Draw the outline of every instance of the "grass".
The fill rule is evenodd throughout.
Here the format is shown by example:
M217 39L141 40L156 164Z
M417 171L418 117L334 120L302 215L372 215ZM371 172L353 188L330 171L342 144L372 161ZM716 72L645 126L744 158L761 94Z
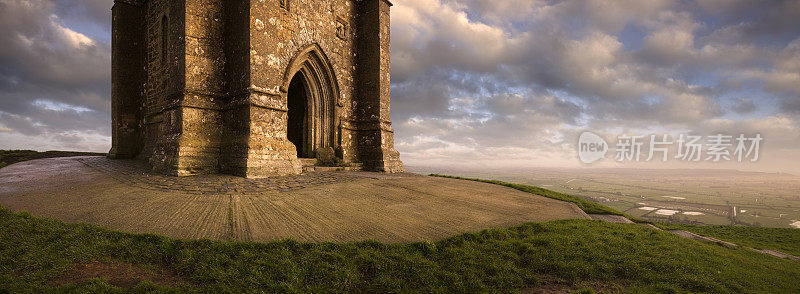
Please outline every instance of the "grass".
M757 228L741 226L711 226L689 225L662 223L655 223L658 227L668 230L686 230L700 235L707 236L758 249L773 249L800 257L800 230L789 228ZM568 202L574 203L586 212L592 214L603 214L622 215L638 223L648 223L648 221L626 215L613 209L582 198L552 191L542 188L499 181L431 174L433 176L490 183L510 187L518 190Z
M309 243L287 240L265 243L170 239L162 236L119 232L88 224L68 224L55 220L36 217L24 212L16 213L0 208L0 292L146 292L150 291L213 292L509 292L532 287L560 285L559 289L640 292L704 292L727 293L756 292L799 292L800 286L795 280L800 274L799 262L776 258L741 248L731 248L690 240L635 224L614 224L588 220L568 220L543 223L531 223L509 228L490 229L477 233L467 233L436 242L389 244L372 241L345 243ZM131 263L145 269L167 268L189 283L181 285L159 285L143 280L131 289L119 288L100 277L61 286L52 282L61 280L75 263ZM772 245L767 238L772 235L798 245L799 232L756 228L734 228L728 240L752 246L741 241L764 242L764 246ZM533 187L493 181L486 181L573 203L594 213L620 214L599 204L587 203L584 199ZM721 232L727 228L699 227Z
M589 214L621 215L625 216L626 215L613 209L582 198L553 191L538 187L511 183L495 180L490 180L443 175L435 174L431 174L430 176L473 181L488 183L509 187L518 190L542 196L575 204L585 212Z
M613 224L586 220L573 220L526 224L518 227L494 229L460 235L441 241L404 244L387 244L371 241L351 243L305 243L289 240L266 243L176 240L154 235L115 232L92 225L64 223L0 209L0 291L123 291L98 278L75 285L56 287L47 283L62 274L75 262L126 262L143 265L169 267L191 282L175 289L181 291L226 292L502 292L546 284L565 284L575 289L599 286L604 289L652 292L800 292L796 277L800 275L800 267L797 262L779 259L742 249L734 249L693 241L638 225ZM157 285L144 282L133 289L139 291L158 289Z
M34 159L51 158L58 157L77 156L106 155L103 153L82 152L62 151L51 151L41 152L29 150L0 150L0 168L16 163Z
M664 229L673 230L686 230L701 235L715 238L758 249L770 249L779 251L797 256L800 256L800 230L791 228L758 228L739 226L704 226L675 224L659 223L658 226Z

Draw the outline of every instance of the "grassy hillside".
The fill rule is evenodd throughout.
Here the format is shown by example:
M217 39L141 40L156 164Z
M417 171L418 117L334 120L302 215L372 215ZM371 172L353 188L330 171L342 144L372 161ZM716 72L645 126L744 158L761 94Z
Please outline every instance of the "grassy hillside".
M752 247L758 249L770 249L779 251L797 256L800 256L800 229L784 228L755 228L740 226L708 226L686 225L659 223L658 226L665 229L678 230L686 230L694 233L719 239L733 242L740 245Z
M711 237L758 249L773 249L800 257L800 230L787 228L757 228L741 226L716 226L686 225L666 223L655 223L658 227L668 230L684 230ZM432 174L433 176L483 182L506 186L519 190L538 195L563 201L574 203L586 212L592 214L599 214L622 215L631 220L638 223L651 223L648 221L633 217L597 203L578 197L561 193L538 187L511 183L495 180L489 180Z
M79 152L65 151L52 151L40 152L29 150L0 150L0 168L16 163L36 159L60 157L75 156L98 155L106 155L103 153Z
M404 244L388 244L371 241L348 243L306 243L289 240L263 243L198 240L179 240L153 235L117 232L87 224L69 224L24 213L13 213L0 206L0 292L146 292L156 290L190 292L507 292L521 289L540 288L553 291L696 292L734 293L747 292L799 292L800 286L795 280L800 274L800 263L776 258L741 248L730 248L698 242L636 224L614 224L585 220L572 220L525 224L517 227L492 229L455 236L441 241ZM681 228L750 246L781 250L796 254L800 246L800 229L775 231L759 228L685 227ZM574 203L592 213L619 214L612 209L575 197L535 187L492 181L486 181Z
M295 242L290 240L260 244L201 240L197 241L176 240L158 236L113 232L93 225L69 224L0 209L0 292L26 289L35 291L120 290L103 280L80 280L81 272L75 272L73 268L100 267L127 264L144 272L139 274L154 280L172 281L160 286L131 278L138 290L151 290L163 286L186 290L247 292L261 290L269 292L372 292L443 291L454 292L505 291L538 286L557 286L575 290L587 287L602 290L621 290L715 292L800 292L796 277L800 276L800 266L797 261L784 260L743 249L733 249L694 241L638 225L609 224L597 221L577 220L525 224L521 226L460 235L442 241L405 244L384 244L370 241L344 244ZM109 279L126 272L110 272Z

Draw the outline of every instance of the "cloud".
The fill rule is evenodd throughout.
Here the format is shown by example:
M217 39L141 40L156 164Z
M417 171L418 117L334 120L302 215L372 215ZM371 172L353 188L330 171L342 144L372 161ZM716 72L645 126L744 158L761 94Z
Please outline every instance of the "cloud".
M758 107L775 99L784 105L782 112L800 109L796 93L799 53L796 39L800 32L788 33L781 24L799 24L790 13L777 12L793 6L787 2L777 2L773 5L752 5L754 18L745 20L747 12L730 3L667 1L513 1L496 5L483 1L426 1L397 1L393 18L393 107L400 151L408 158L461 158L498 160L498 154L508 158L525 155L530 159L541 153L556 158L570 158L571 146L579 129L592 129L600 132L639 131L700 131L713 121L735 121L727 117L734 113L770 121L769 107ZM751 26L773 26L777 32L761 32L769 38L756 38L755 33L740 26L744 21ZM773 136L792 136L789 128L768 132ZM718 23L702 18L711 14ZM781 21L766 21L770 17L780 17ZM752 126L768 127L750 120ZM434 16L430 11L443 11Z
M107 137L110 132L110 45L92 38L65 25L62 18L65 3L41 0L2 0L0 4L0 26L5 33L0 35L0 81L0 122L6 133L14 133L24 136L38 136L43 139L75 145L77 139L63 140L76 134L95 134ZM80 5L70 9L77 10L94 9L89 6ZM101 0L93 5L101 6ZM97 150L100 146L94 146L92 150Z
M405 120L414 116L444 116L448 113L453 93L452 86L439 80L429 79L415 79L406 83L400 83L392 87L392 94L394 99L404 101L401 103L393 105L392 114L395 119ZM423 75L428 78L435 74Z
M643 43L642 60L652 62L661 65L674 65L679 64L683 61L693 59L697 54L694 42L694 27L685 28L681 27L667 27L654 32L646 37Z
M738 98L733 100L734 105L730 108L735 112L741 114L745 114L754 112L757 108L757 107L751 98Z
M658 0L654 1L532 0L485 1L479 0L396 0L392 9L392 115L397 147L408 164L467 162L483 165L569 165L575 163L574 143L581 130L592 130L609 138L621 133L655 133L762 132L769 142L765 150L784 157L771 165L800 160L798 129L800 105L800 1ZM108 149L110 129L110 10L113 0L0 0L0 43L0 148L22 147Z
M445 68L476 72L493 72L505 57L507 37L502 29L470 20L466 12L458 10L454 7L435 0L417 0L404 2L393 8L392 55L393 78L397 81L402 82L431 68Z
M0 73L7 78L13 79L20 83L24 83L46 88L67 87L86 87L95 86L101 81L107 81L110 74L110 45L97 42L84 35L62 25L57 15L52 14L54 7L49 1L16 1L3 1L3 8L0 12L0 26L6 30L0 37L0 41L5 45L0 48L0 61L4 66ZM75 73L80 68L80 74Z
M742 1L700 0L698 5L722 22L721 26L707 37L712 40L723 43L757 43L775 41L785 41L797 37L797 20L800 16L800 2L792 0L777 0L766 3L755 1Z
M95 25L102 27L110 32L111 16L110 10L114 3L114 0L55 0L56 9L56 13L63 17L80 19L91 22Z

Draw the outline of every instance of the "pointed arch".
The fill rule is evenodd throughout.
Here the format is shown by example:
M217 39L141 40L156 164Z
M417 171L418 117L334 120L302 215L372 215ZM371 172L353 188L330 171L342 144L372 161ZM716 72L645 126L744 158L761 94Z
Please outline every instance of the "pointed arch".
M332 65L320 46L312 43L296 53L285 71L281 88L287 98L290 85L294 77L299 74L303 76L307 98L307 114L308 118L306 140L313 152L321 148L330 148L337 149L341 143L340 135L337 128L339 124L338 109L340 94L336 77Z

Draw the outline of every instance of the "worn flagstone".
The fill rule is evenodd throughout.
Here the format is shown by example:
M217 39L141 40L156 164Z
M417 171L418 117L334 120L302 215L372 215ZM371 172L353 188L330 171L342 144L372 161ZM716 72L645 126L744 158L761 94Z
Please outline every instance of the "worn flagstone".
M475 232L486 228L505 227L531 222L589 217L575 205L492 184L410 174L389 174L347 171L311 173L295 176L260 179L251 179L222 175L212 175L181 178L149 173L145 166L135 161L110 160L103 157L72 157L37 160L16 164L0 169L0 204L14 211L27 211L35 215L54 218L68 222L93 223L117 230L142 233L154 233L177 238L266 241L288 238L305 241L354 241L372 239L388 242L404 242L441 239L463 232Z

